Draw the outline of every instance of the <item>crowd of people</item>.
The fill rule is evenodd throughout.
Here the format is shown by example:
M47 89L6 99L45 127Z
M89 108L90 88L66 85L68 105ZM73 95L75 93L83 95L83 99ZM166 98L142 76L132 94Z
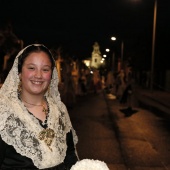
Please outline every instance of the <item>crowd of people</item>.
M133 80L131 67L127 67L126 69L122 69L116 73L115 74L111 71L108 72L106 78L105 88L108 95L113 99L117 99L122 103L124 104L127 103L128 99L132 92L132 86ZM114 94L114 98L113 96Z

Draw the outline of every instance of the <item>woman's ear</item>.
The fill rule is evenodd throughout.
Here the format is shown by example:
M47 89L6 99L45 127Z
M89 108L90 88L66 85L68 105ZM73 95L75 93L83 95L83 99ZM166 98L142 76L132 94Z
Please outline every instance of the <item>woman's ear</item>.
M21 73L19 73L19 78L21 81Z

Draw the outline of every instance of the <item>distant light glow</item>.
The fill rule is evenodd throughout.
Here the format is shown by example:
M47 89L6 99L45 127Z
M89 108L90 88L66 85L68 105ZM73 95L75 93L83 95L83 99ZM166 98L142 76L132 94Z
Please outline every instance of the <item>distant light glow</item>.
M104 54L103 57L107 57L108 56Z
M109 52L111 50L107 48L106 51L107 52Z
M88 67L90 66L90 61L88 60L84 60L84 64Z
M116 37L111 37L111 40L115 41L116 39Z

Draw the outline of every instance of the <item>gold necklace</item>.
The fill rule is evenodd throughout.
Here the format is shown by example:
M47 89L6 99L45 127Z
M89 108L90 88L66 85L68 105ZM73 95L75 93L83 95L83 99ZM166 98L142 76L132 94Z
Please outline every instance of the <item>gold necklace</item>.
M55 137L55 133L53 129L49 128L45 129L43 129L39 134L39 136L38 136L40 140L43 140L50 150L51 152L52 150L52 148L50 147L54 137ZM48 108L46 109L44 104L38 105L30 103L22 99L21 101L23 101L28 104L35 106L42 106L43 108L43 110L41 111L45 112L46 116L48 113L49 109Z
M22 101L23 101L28 104L30 105L37 106L42 106L42 112L44 112L46 116L48 113L48 108L46 109L44 104L38 105L30 103L22 99Z

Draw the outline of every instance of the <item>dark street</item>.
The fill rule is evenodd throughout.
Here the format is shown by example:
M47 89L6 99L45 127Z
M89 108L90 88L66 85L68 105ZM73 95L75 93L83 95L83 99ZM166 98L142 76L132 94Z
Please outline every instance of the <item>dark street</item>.
M169 119L154 112L148 109L145 109L139 106L139 102L136 97L133 97L133 106L131 111L126 115L122 109L126 109L128 106L120 104L117 99L114 100L108 99L106 94L103 90L97 94L90 93L85 96L78 96L76 105L73 108L69 110L70 116L74 126L79 138L77 149L80 159L96 159L104 161L108 166L110 170L156 170L166 170L170 169L169 159L170 155L170 135Z

